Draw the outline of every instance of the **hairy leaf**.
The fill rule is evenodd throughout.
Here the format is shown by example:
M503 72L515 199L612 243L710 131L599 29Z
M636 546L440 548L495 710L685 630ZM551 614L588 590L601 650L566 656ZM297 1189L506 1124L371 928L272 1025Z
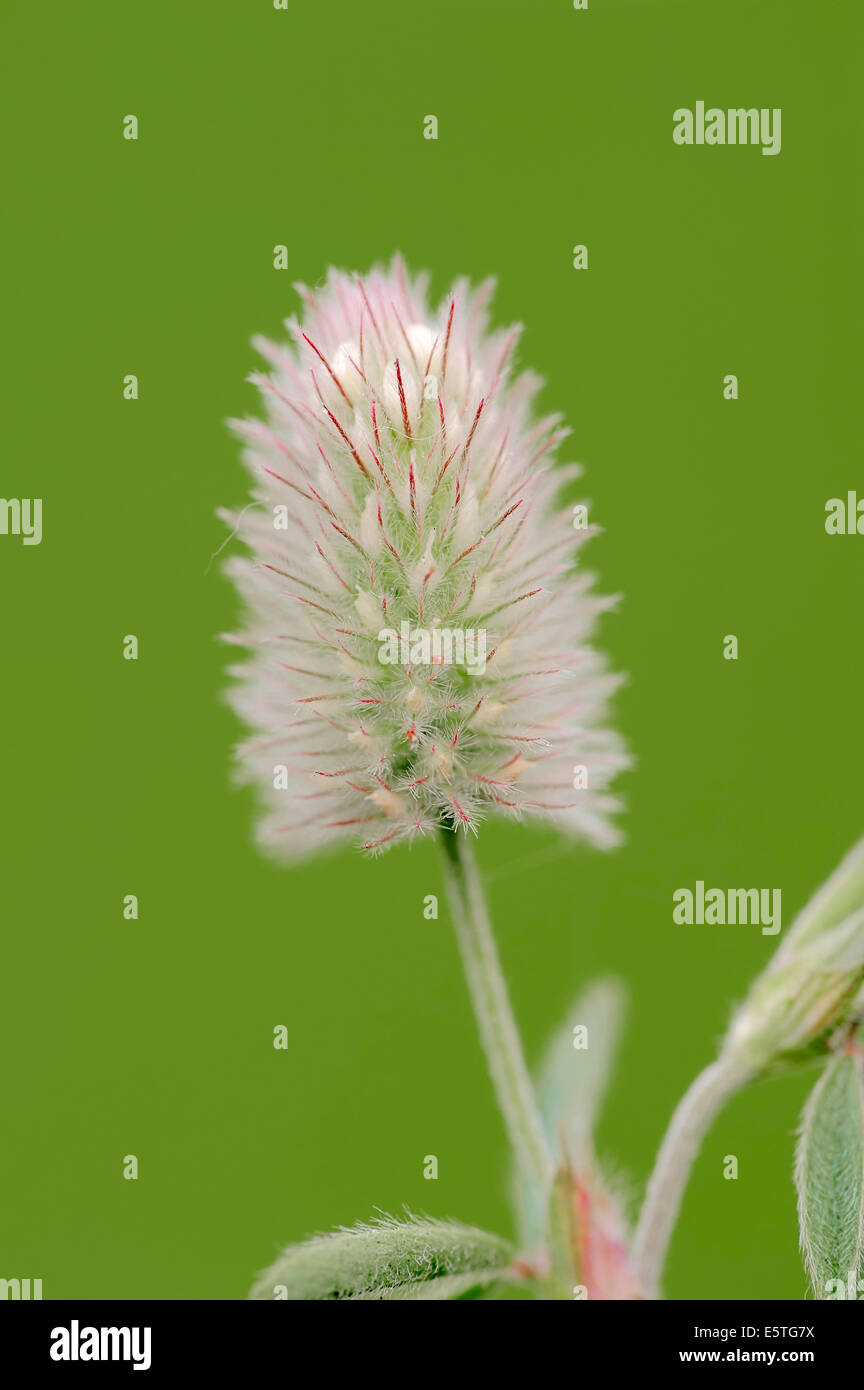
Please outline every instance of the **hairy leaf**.
M425 1301L481 1301L509 1299L531 1299L538 1296L539 1281L522 1277L500 1268L490 1269L459 1274L445 1275L422 1282L402 1285L397 1288L390 1287L352 1296L354 1300Z
M862 1076L862 1054L850 1050L836 1055L826 1068L805 1106L797 1152L795 1177L797 1190L802 1255L816 1298L844 1297L846 1289L864 1275L864 1080Z
M254 1300L413 1299L465 1297L471 1288L503 1273L512 1255L508 1244L497 1236L460 1224L410 1216L402 1222L386 1216L377 1221L315 1237L287 1248L254 1285L249 1297Z
M577 999L562 1025L552 1038L537 1073L536 1088L541 1119L552 1150L560 1158L579 1163L586 1157L615 1054L625 1002L624 988L617 980L601 980L591 985ZM521 1241L526 1248L533 1246L541 1236L546 1222L549 1193L536 1193L517 1177L514 1181L514 1195L519 1217Z

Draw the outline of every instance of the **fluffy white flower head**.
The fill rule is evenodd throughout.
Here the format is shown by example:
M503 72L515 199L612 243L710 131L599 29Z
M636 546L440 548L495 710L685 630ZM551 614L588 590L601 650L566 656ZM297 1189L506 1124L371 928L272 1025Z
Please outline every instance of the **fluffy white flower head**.
M278 856L294 857L348 839L372 852L442 827L473 829L486 813L542 817L601 846L615 842L609 780L626 762L617 737L603 726L607 698L617 682L589 644L598 612L609 603L591 593L592 577L577 566L576 551L588 535L556 501L562 485L579 470L552 466L553 451L565 434L557 417L533 418L537 378L510 370L518 329L490 333L485 312L493 286L458 283L437 311L427 306L426 277L411 277L398 259L362 280L333 270L321 290L297 286L305 307L302 323L291 321L292 347L255 340L271 371L254 377L265 403L266 420L235 421L254 480L253 503L238 516L226 514L252 552L228 565L246 604L242 633L229 639L250 650L230 699L252 734L237 750L241 778L260 788L264 809L258 834L263 845Z

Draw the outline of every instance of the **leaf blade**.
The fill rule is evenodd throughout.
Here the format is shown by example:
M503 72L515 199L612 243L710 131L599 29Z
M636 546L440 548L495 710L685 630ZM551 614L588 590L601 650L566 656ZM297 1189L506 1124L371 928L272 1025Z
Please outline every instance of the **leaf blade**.
M570 1160L580 1161L589 1147L615 1057L626 1001L625 989L619 981L610 978L596 981L579 994L563 1022L552 1036L536 1074L535 1086L542 1123L550 1146L560 1159L562 1141ZM519 1220L521 1244L529 1249L541 1238L546 1224L549 1194L539 1194L531 1190L514 1174L513 1184L514 1200ZM574 1028L582 1025L587 1031L588 1046L583 1049L574 1048Z
M538 1073L538 1094L542 1117L550 1142L554 1142L562 1125L569 1143L577 1145L581 1137L591 1137L610 1077L618 1042L625 1005L625 991L620 981L604 978L593 983L577 999L561 1028L551 1041ZM588 1047L583 1050L574 1048L573 1031L580 1024L587 1029Z
M826 1299L839 1280L846 1289L850 1276L856 1281L864 1275L864 1066L864 1058L858 1049L835 1054L824 1071L805 1105L797 1149L795 1171L802 1256L816 1299Z
M463 1224L412 1217L401 1222L387 1216L373 1223L336 1231L287 1247L272 1265L259 1277L249 1294L249 1300L335 1300L414 1297L410 1286L429 1288L438 1280L462 1275L481 1276L488 1271L499 1273L508 1266L512 1253L507 1242L499 1237Z

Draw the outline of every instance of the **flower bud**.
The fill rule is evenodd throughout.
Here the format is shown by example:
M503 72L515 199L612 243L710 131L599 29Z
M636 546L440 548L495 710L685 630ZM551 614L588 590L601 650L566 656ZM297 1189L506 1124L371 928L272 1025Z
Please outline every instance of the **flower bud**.
M864 840L860 841L799 915L780 948L751 988L748 997L733 1018L722 1053L738 1066L757 1074L804 1062L824 1051L829 1038L838 1027L858 1016L864 1004Z

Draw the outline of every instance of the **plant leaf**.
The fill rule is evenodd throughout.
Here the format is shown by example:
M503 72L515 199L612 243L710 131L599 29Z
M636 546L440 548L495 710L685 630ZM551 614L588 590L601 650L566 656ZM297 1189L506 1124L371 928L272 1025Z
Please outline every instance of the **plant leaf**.
M796 1159L795 1179L797 1188L801 1245L804 1262L816 1298L845 1297L846 1288L864 1275L864 1074L862 1053L851 1049L834 1055L816 1085L804 1109ZM840 1294L837 1280L844 1290Z
M441 1276L425 1281L354 1295L354 1300L442 1301L497 1300L503 1298L532 1298L536 1296L536 1281L519 1277L500 1268Z
M313 1238L287 1248L254 1285L248 1297L253 1300L300 1300L438 1298L464 1297L469 1288L504 1273L512 1256L511 1248L502 1238L461 1224L411 1216L403 1222L390 1217Z
M616 979L596 981L578 996L565 1021L551 1039L536 1076L536 1090L542 1123L553 1153L561 1157L562 1142L568 1159L580 1162L588 1149L615 1054L626 997L623 986ZM529 1249L541 1239L546 1223L549 1193L536 1193L517 1177L514 1181L514 1199L518 1214L521 1245ZM581 1025L586 1031L587 1047L574 1047L574 1030Z
M591 1137L614 1060L625 1003L625 990L619 981L609 979L595 982L578 998L564 1024L551 1041L539 1070L537 1084L541 1115L550 1143L556 1142L563 1126L567 1142L577 1146L581 1137ZM574 1029L580 1025L586 1027L588 1046L583 1049L574 1047Z

